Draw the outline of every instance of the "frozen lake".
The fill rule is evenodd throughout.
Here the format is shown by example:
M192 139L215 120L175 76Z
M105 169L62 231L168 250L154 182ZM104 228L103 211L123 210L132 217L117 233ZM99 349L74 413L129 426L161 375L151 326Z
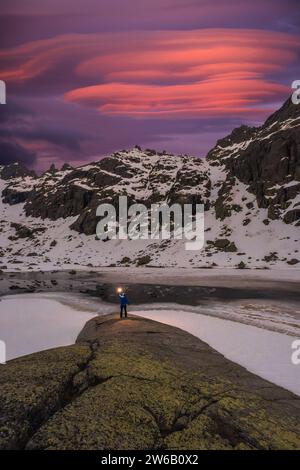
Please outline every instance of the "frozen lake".
M42 298L38 295L30 294L21 295L5 296L0 301L0 340L5 342L6 346L6 359L9 360L14 358L43 350L61 346L69 345L74 343L79 333L87 321L96 315L87 311L78 311L73 308L63 304L53 298Z
M291 358L293 351L292 344L296 339L295 337L240 323L190 312L182 311L159 310L157 311L144 311L134 312L134 314L180 328L199 338L230 360L239 364L259 376L285 388L300 396L300 365L293 365Z
M180 328L199 338L229 359L261 377L285 388L300 396L300 365L293 365L291 358L293 352L292 344L297 338L288 334L272 331L268 329L189 311L171 307L161 306L156 308L152 306L135 306L132 314L141 316ZM117 305L105 304L90 297L50 293L52 294L24 294L2 297L0 304L0 340L5 341L7 349L7 360L38 351L74 343L77 336L87 321L98 313L112 313L118 310ZM270 318L270 311L265 313L266 317ZM257 312L263 317L265 312Z

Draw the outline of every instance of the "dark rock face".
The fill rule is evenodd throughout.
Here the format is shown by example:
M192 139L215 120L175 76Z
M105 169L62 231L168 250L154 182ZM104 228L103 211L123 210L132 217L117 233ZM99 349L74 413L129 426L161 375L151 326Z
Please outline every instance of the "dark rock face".
M76 450L97 449L125 450L130 449L174 450L251 449L300 449L300 415L299 400L292 394L255 376L239 366L227 360L204 343L181 330L151 321L134 317L121 321L113 316L97 317L86 324L75 345L43 352L11 361L4 367L0 377L0 449L72 449Z
M118 211L119 196L123 195L127 196L129 205L133 203L140 203L149 207L154 203L168 202L169 204L178 203L182 205L187 203L198 204L203 203L208 209L211 184L210 179L206 172L202 161L191 157L169 155L151 150L143 150L136 149L133 151L117 153L98 162L75 169L66 166L60 171L53 168L37 179L32 190L26 193L14 190L14 185L9 186L3 193L6 202L12 204L25 201L25 211L27 216L46 218L53 220L75 216L79 216L71 225L72 229L87 235L95 235L97 222L96 209L100 203L112 203Z
M45 194L43 190L37 191L31 195L31 198L27 202L25 209L27 215L39 216L44 219L47 218L55 220L61 217L65 218L76 215L86 208L93 197L93 191L86 190L82 188L70 185L64 189L66 190L55 191L51 194L47 193Z
M33 237L33 231L27 227L17 223L11 223L11 227L12 227L15 229L17 237L20 238L29 238Z
M230 156L232 151L232 146L237 144L241 144L255 137L258 132L259 128L242 125L231 132L231 134L217 141L216 146L208 153L207 157L212 160L218 159L218 156L216 154L219 148L222 152L222 157L224 158Z
M300 220L300 208L298 209L294 209L290 211L287 212L284 217L284 220L287 224L292 223L296 221Z
M19 163L12 163L12 164L4 166L0 171L0 177L5 180L8 180L14 178L29 176L34 178L36 177L36 173L32 170L28 170L23 164Z
M218 197L215 203L215 210L216 218L222 220L226 219L226 218L231 216L233 211L239 211L240 207L236 205L232 204L232 201L230 193L235 183L235 178L228 174L219 191L218 192Z
M96 202L93 209L88 209L83 211L79 216L74 223L70 225L71 230L75 230L80 233L83 233L88 236L97 234L96 233L96 229L98 221L98 219L96 216L96 209L99 203Z
M21 238L34 238L35 234L39 234L44 232L46 229L42 227L40 227L30 228L18 223L10 223L11 227L15 229L15 234L14 239Z
M226 239L218 239L214 241L214 246L219 249L226 252L236 252L237 250L236 246L235 246L234 242L230 242L230 240Z
M61 168L61 171L72 170L73 170L73 168L70 164L66 163L64 163Z
M8 204L13 205L25 202L29 197L31 195L31 191L24 191L16 190L11 186L7 186L2 192L3 202Z
M298 219L298 212L292 208L293 200L300 192L300 106L294 105L289 98L280 110L275 113L259 128L248 128L244 126L237 129L229 136L219 141L214 149L210 151L207 157L213 164L225 164L229 174L229 186L233 176L248 185L248 190L255 194L259 208L268 208L270 219L282 218L287 223L291 223ZM227 215L226 209L223 203L223 193L229 194L228 180L220 191L220 200L216 205L217 217L223 217ZM288 208L292 209L288 214L283 214Z
M206 172L203 172L202 164L201 160L193 160L193 172L190 167L191 162L187 158L182 167L178 172L168 194L168 204L178 203L183 205L188 203L197 204L204 204L207 210L209 206L209 199L211 191L211 182ZM168 176L166 173L166 181L168 181Z

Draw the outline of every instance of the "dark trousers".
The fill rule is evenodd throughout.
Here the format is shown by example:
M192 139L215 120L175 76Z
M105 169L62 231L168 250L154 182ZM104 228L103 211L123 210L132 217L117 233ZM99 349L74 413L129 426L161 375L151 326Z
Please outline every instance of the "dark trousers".
M124 317L123 316L123 312L124 310L124 315L126 319L127 317L127 306L125 305L121 305L120 308L120 318Z

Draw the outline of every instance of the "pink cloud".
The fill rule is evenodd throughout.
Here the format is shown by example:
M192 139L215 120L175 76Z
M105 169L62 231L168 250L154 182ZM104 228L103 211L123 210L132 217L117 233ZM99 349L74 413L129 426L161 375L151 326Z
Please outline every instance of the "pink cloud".
M287 93L287 87L279 84L265 82L257 79L233 78L225 76L214 80L208 80L185 85L172 85L168 86L133 84L113 83L86 87L68 92L65 96L67 100L97 108L102 114L113 115L141 116L145 117L158 116L177 116L194 117L198 115L203 115L212 117L235 113L248 113L252 106L268 102L280 94Z
M100 114L136 117L171 116L193 117L251 113L253 109L263 109L267 104L283 98L289 91L289 87L270 79L270 74L280 74L288 65L296 63L300 39L292 35L270 31L231 29L203 29L188 31L159 31L65 35L29 43L13 48L0 51L0 58L6 66L0 71L2 79L24 86L36 78L47 80L47 74L52 73L51 77L59 81L64 67L70 67L72 80L67 83L64 97L65 101L96 108Z
M84 77L102 77L103 82L93 86L83 87L65 93L65 99L79 104L95 107L101 114L141 117L166 116L181 116L188 117L251 113L252 109L269 103L288 94L289 88L268 79L268 74L281 71L289 64L296 61L295 45L299 44L299 40L290 35L254 30L209 30L178 32L163 32L143 35L137 44L126 43L126 51L120 50L91 58L78 64L77 73Z

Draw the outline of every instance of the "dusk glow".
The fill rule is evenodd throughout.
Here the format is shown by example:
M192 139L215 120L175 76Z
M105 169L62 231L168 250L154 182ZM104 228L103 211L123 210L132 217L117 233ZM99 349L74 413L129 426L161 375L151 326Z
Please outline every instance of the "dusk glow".
M57 166L66 161L76 165L102 156L112 151L138 144L179 153L183 151L203 157L218 138L223 136L235 126L244 123L252 125L259 124L289 96L292 81L298 78L300 36L296 1L254 1L245 8L245 2L237 1L209 3L205 0L188 2L184 0L137 1L133 0L113 1L26 1L2 1L0 21L3 38L0 53L0 79L7 82L7 106L1 108L0 163L8 163L7 145L18 147L18 158L36 169L46 169L53 161Z
M0 449L38 463L80 464L137 470L140 465L209 465L220 462L220 452L235 464L262 450L264 459L275 451L300 450L300 13L299 0L0 0L0 344ZM287 451L275 456L286 463Z

